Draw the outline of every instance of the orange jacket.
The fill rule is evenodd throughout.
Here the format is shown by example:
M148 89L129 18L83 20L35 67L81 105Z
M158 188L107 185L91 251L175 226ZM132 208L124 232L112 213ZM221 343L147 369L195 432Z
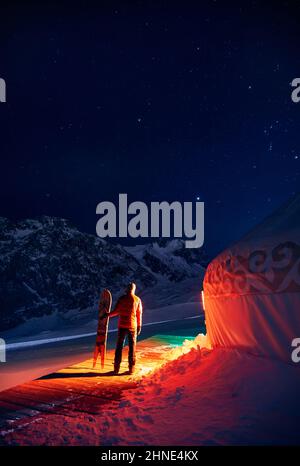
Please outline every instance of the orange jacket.
M108 315L111 317L119 315L119 320L118 327L133 330L135 330L142 325L142 303L139 297L131 294L126 294L119 298L113 311Z

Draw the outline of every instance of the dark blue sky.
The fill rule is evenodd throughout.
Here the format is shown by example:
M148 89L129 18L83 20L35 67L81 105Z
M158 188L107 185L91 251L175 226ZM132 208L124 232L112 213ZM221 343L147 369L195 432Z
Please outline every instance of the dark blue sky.
M1 7L0 52L0 75L7 83L7 104L0 104L1 202L0 215L16 219L46 214L70 218L82 231L95 232L97 203L103 200L117 201L118 193L128 193L130 201L172 200L195 201L198 196L206 203L205 247L211 255L241 235L300 188L300 105L291 101L291 80L300 76L299 29L300 10L298 2L218 1L195 2L100 2L86 6L86 2L66 3L62 6L14 3Z

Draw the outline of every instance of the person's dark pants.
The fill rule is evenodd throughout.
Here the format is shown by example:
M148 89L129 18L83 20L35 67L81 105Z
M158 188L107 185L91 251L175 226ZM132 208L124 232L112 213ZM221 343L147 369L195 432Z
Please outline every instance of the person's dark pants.
M135 367L136 358L135 354L136 350L136 344L137 334L136 330L132 330L125 328L119 328L118 331L117 343L115 353L114 367L119 369L122 359L122 352L124 344L124 341L127 335L129 348L128 358L129 368Z

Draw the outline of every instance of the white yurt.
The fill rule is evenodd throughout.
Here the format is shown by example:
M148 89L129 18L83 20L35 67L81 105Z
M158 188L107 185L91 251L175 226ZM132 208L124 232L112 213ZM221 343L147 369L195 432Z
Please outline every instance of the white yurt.
M291 362L292 340L300 337L300 194L298 194L240 240L217 256L208 266L204 280L204 301L207 332L212 347L236 348L246 350L252 353Z

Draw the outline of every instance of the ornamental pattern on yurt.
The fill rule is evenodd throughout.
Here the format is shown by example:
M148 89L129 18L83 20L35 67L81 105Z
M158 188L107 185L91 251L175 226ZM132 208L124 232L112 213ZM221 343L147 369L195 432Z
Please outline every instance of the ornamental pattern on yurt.
M205 293L209 296L215 296L235 294L277 293L286 292L300 292L300 245L292 241L287 241L269 249L265 248L261 249L257 249L244 255L238 254L232 254L228 251L210 264L205 275L204 286Z

